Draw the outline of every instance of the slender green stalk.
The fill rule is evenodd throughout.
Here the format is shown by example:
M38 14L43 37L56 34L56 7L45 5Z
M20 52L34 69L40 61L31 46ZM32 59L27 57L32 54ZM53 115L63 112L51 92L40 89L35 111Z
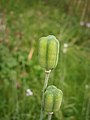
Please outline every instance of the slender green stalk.
M52 116L53 113L49 113L48 116L48 120L51 120Z
M47 71L45 71L45 79L44 84L43 91L44 93L46 89L48 84L48 80L50 75L51 70Z
M44 108L44 93L46 89L48 84L48 80L50 75L51 70L47 71L45 71L45 77L44 86L42 92L42 100L41 107L40 120L43 120L43 116Z

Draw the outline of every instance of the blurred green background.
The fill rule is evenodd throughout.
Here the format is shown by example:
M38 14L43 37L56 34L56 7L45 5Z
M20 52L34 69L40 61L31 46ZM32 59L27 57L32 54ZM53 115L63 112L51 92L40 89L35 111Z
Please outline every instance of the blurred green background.
M0 120L39 120L40 113L41 99L42 85L43 87L45 73L41 68L38 63L38 41L40 37L45 36L52 34L56 36L60 43L60 50L59 61L57 67L52 72L49 81L49 85L53 84L62 90L64 95L62 105L60 111L53 115L52 120L90 120L90 0L14 0L0 0ZM26 92L29 88L33 94L29 96ZM46 115L45 116L44 120L47 120Z

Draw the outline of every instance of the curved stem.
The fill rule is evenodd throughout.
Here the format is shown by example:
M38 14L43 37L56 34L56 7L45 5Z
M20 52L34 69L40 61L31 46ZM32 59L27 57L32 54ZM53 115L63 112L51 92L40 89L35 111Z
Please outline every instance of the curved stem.
M42 93L42 100L41 107L40 120L43 120L43 116L44 108L44 93L46 89L48 84L48 80L50 75L51 70L47 71L45 71L45 79L43 88Z

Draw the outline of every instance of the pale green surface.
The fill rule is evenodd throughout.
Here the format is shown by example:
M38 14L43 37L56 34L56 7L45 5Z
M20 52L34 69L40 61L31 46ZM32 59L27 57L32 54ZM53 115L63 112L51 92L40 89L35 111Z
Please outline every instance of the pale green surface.
M53 97L54 97L52 92L48 91L50 92L46 91L45 95L44 93L45 98L43 99L45 99L44 104L44 110L47 112L52 112L53 108Z
M50 36L40 38L39 42L40 40L39 45L39 62L41 66L42 67L46 69L47 70L48 70L52 69L56 67L58 61L59 49L59 43L55 36L51 35L48 35Z
M54 112L59 111L61 104L63 95L62 91L56 88L55 86L51 85L52 86L48 86L48 88L46 90L45 95L44 93L45 98L44 105L45 111L50 112Z
M48 62L49 68L55 68L58 62L58 58L59 52L58 54L59 49L58 45L59 46L58 44L60 43L56 44L58 43L54 40L50 41L50 42L48 50Z
M47 52L46 54L47 43L47 39L44 37L42 37L39 42L39 52L38 50L39 54L39 63L41 66L41 67L45 68L46 66L46 56Z
M53 94L55 95L54 100L54 104L53 109L54 107L54 112L56 112L60 110L61 102L62 104L63 95L62 91L58 89L57 89L55 93Z

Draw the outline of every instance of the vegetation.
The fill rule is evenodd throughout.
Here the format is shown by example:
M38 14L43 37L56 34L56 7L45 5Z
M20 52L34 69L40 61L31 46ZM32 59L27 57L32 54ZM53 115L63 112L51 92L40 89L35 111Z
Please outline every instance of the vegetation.
M90 27L86 25L89 19L87 21L88 16L84 14L85 25L84 25L80 24L82 15L81 17L80 13L84 10L81 10L82 6L78 13L79 8L72 7L72 4L69 5L69 2L60 0L56 0L56 3L54 0L50 1L32 0L14 0L16 1L10 0L1 0L0 3L0 104L0 120L34 120L39 119L41 103L41 92L44 80L44 75L43 71L39 65L37 55L39 38L43 36L47 36L51 34L55 35L60 42L60 47L61 46L60 50L59 61L55 71L52 72L49 81L50 85L54 84L63 91L63 99L60 111L55 113L52 117L52 120L89 120L90 118L90 59ZM29 96L26 93L27 88L31 90L33 94Z

